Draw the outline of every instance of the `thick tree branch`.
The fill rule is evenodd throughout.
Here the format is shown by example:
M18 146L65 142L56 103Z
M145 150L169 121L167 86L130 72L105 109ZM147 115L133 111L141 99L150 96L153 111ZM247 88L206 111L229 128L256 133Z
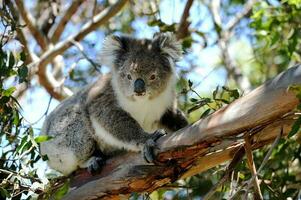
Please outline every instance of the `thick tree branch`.
M100 174L93 176L84 171L79 172L76 176L72 178L71 185L72 189L64 199L95 199L99 198L110 199L123 195L127 196L134 192L150 192L166 184L181 178L189 177L232 159L234 154L245 144L243 138L247 132L251 136L250 141L253 149L259 148L274 141L279 134L280 129L285 136L291 129L292 125L295 121L294 115L290 114L300 102L292 91L288 91L288 87L293 84L301 85L301 65L294 67L279 75L270 81L208 117L174 133L166 136L159 139L158 144L159 147L157 159L158 165L150 164L145 161L139 153L127 153L108 160L106 165Z
M73 94L70 90L63 86L57 81L55 79L52 74L47 73L47 66L56 56L61 54L71 46L73 45L73 41L78 41L82 40L85 36L96 29L100 26L108 22L110 18L114 16L124 7L128 0L119 0L112 6L105 9L97 15L92 20L85 24L81 30L77 33L69 37L64 41L57 44L52 48L45 52L40 58L39 63L33 63L30 65L38 65L38 74L41 85L56 99L61 100Z
M76 12L81 5L85 0L76 0L72 1L70 6L69 7L65 12L63 15L63 16L59 22L55 25L53 34L52 35L50 40L55 44L56 43L59 41L60 37L64 30L68 22L71 18Z

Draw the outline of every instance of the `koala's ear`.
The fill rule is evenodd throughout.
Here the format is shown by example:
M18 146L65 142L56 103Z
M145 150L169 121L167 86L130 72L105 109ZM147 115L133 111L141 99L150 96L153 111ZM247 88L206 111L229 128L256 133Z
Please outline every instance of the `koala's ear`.
M165 54L171 57L174 61L178 61L182 56L182 47L180 42L178 41L177 40L174 34L170 32L165 32L167 33L155 33L153 37L153 43L160 49L161 53Z
M100 55L101 63L109 67L114 67L117 59L121 59L120 58L124 53L128 51L128 42L129 44L128 38L121 36L109 35L111 36L107 36L104 40L102 49Z

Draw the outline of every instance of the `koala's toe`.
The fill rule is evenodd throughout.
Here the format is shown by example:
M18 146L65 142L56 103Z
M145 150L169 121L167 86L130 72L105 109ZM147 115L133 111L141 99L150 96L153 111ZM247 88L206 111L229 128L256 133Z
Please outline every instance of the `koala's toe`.
M166 132L163 130L162 129L155 131L151 136L151 138L147 140L143 150L143 155L146 161L150 163L155 161L156 157L155 153L155 149L158 149L156 142L159 138L166 135Z
M156 144L154 140L152 139L148 139L146 142L146 143L143 149L143 155L145 160L149 163L153 162L155 160L155 156L154 149Z
M105 160L103 158L99 157L94 157L94 159L92 159L88 167L87 168L87 169L90 174L94 174L99 173L105 164Z

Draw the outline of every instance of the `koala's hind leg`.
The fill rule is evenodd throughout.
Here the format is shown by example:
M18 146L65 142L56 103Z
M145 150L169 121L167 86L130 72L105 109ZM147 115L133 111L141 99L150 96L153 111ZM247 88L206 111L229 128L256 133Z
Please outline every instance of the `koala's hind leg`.
M75 134L71 131L66 131L61 134L57 135L53 138L48 141L41 143L41 151L42 155L47 155L48 159L48 163L50 167L64 174L64 175L68 175L86 163L91 157L95 148L95 142L87 133L83 134L82 132L78 132Z
M56 170L60 172L65 175L68 175L77 169L78 167L79 160L72 149L69 148L65 146L65 147L61 145L56 141L51 140L41 143L41 152L43 155L47 155L48 159L48 164L51 168Z
M96 149L92 155L87 161L80 165L80 168L87 168L88 172L92 174L99 173L105 164L106 157L105 156L100 150Z

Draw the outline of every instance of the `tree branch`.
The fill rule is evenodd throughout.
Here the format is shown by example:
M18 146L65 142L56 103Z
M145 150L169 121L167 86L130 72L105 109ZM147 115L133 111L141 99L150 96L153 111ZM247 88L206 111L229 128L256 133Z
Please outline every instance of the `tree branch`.
M228 77L232 77L235 82L236 82L238 86L247 91L250 89L250 84L248 79L242 75L241 71L238 67L233 61L230 56L228 48L229 39L233 33L233 30L243 17L250 13L251 10L254 5L259 0L249 0L245 5L241 12L239 12L227 23L225 27L222 26L222 20L220 14L220 4L221 4L220 0L213 0L210 5L210 9L213 19L215 25L215 29L217 33L219 38L218 41L218 46L220 47L223 61L228 74Z
M293 84L301 85L301 65L290 68L276 77L248 94L204 119L200 120L193 124L172 134L163 137L158 140L158 148L157 165L147 163L139 153L128 153L109 159L100 174L93 176L89 175L86 171L79 171L77 175L72 177L71 186L73 188L64 199L95 199L100 198L111 199L120 195L128 196L133 192L150 192L166 184L174 181L180 178L185 178L196 174L211 168L233 158L233 155L245 144L241 138L247 133L249 133L253 142L253 149L259 148L274 141L279 134L279 130L283 130L284 135L288 134L295 120L292 115L287 115L300 103L296 96L292 91L288 91L288 87Z
M33 63L30 65L38 65L38 74L40 83L55 99L61 100L73 94L69 89L68 89L60 85L55 79L52 74L47 74L47 66L56 56L61 54L71 46L73 45L73 41L78 41L82 40L85 36L96 29L100 26L108 22L110 18L114 16L124 7L128 0L120 0L110 7L105 9L100 13L94 17L91 21L85 24L81 30L77 33L69 37L64 41L57 44L52 48L45 52L40 58L39 63Z
M189 13L191 7L193 3L193 0L187 0L187 2L184 9L180 22L178 25L178 29L176 33L176 35L177 39L181 39L185 38L188 34L189 32L188 28L190 24L188 21Z
M56 25L54 28L53 34L50 35L52 35L50 40L55 44L56 43L59 41L60 37L64 30L66 25L73 15L74 14L75 14L78 9L85 0L74 0L69 7L65 12L61 20Z
M242 11L237 13L230 21L226 24L225 29L229 31L233 31L232 30L240 21L242 19L247 15L249 14L256 2L257 4L258 0L249 0L245 5Z
M24 5L22 0L15 0L18 10L24 21L28 27L29 30L33 36L36 40L37 42L44 51L47 50L47 46L48 47L46 39L38 29L35 24L34 18L32 16L26 9Z

